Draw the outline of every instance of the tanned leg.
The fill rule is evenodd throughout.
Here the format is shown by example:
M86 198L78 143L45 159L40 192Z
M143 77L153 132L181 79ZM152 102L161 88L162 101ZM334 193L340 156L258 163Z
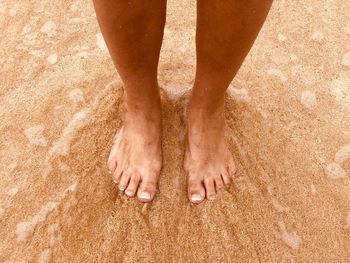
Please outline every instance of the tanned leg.
M99 24L114 64L124 84L124 100L125 112L123 128L116 134L108 161L108 168L118 188L128 196L133 197L136 193L141 202L150 202L154 197L161 167L161 113L160 98L157 77L157 69L164 28L166 12L166 0L93 0Z
M197 55L197 65L195 81L188 111L188 144L185 161L185 168L188 174L188 198L195 203L199 203L205 198L212 200L223 186L229 184L235 172L235 165L231 154L224 140L224 94L230 83L236 74L253 44L265 20L273 0L197 0L197 33L196 37Z

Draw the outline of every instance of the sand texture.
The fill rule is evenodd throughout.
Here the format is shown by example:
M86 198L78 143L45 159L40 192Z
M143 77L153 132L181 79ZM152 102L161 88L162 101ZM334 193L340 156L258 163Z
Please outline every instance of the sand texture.
M121 104L122 86L110 59L98 27L91 1L0 0L0 174L0 262L289 262L350 262L350 4L348 0L275 1L266 23L246 61L228 91L226 108L227 138L238 169L237 176L231 188L220 194L216 201L194 206L187 201L186 180L183 168L186 104L194 75L195 53L195 0L169 0L167 22L159 69L159 79L162 90L164 132L163 137L164 162L157 197L151 205L143 205L116 192L106 168L106 162L114 131L121 127Z

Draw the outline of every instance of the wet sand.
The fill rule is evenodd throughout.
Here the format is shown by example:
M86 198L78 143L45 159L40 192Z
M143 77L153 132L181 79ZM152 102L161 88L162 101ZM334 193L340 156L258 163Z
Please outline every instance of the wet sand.
M100 33L91 3L82 1L13 1L0 1L0 84L0 158L1 162L0 203L0 262L349 262L350 232L350 17L350 1L290 1L276 0L267 21L252 50L228 91L226 109L226 136L238 167L237 176L232 186L214 201L195 206L189 203L186 196L186 180L183 168L186 105L194 73L195 1L170 1L159 70L162 93L164 133L163 138L164 163L157 196L152 204L146 205L120 195L114 187L105 166L114 131L121 127L121 104L122 86L113 66Z

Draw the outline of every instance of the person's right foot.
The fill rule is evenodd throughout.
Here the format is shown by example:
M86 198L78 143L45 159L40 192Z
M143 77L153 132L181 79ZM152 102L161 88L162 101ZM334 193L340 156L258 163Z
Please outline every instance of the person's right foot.
M113 179L120 191L123 191L128 197L132 197L137 193L138 199L142 202L148 202L152 201L155 195L162 162L161 149L161 115L160 102L158 101L157 105L153 105L149 108L143 107L133 111L125 102L126 109L123 128L115 135L107 164L109 171L112 175Z

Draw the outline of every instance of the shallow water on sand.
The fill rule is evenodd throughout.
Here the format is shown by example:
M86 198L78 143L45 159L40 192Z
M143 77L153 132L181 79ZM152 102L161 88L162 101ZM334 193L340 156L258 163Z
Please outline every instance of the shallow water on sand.
M189 203L186 196L186 180L182 166L186 126L184 120L189 91L194 73L195 52L194 47L195 5L194 1L169 1L168 15L159 73L162 93L164 132L163 140L164 162L157 196L153 203L144 205L120 195L114 188L105 166L114 131L121 127L121 108L122 86L117 76L98 28L92 5L83 1L0 1L0 31L2 35L0 57L1 86L0 93L0 169L1 174L0 191L0 262L290 262L348 262L350 242L350 77L349 56L350 46L349 1L275 1L265 26L239 73L229 88L226 103L226 136L238 167L237 176L232 186L214 201L195 206Z

